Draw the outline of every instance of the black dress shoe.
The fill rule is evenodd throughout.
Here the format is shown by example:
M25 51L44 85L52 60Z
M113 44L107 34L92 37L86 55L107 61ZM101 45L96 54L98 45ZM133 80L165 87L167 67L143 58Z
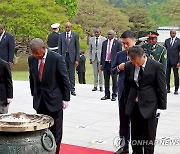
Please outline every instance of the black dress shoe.
M110 95L109 97L107 96L105 96L100 99L103 100L110 99Z
M174 93L176 96L178 93L177 89Z
M97 87L95 87L91 90L93 91L97 91Z
M76 94L74 90L73 92L72 90L71 95L76 96Z
M128 149L124 149L124 147L121 147L121 148L117 150L114 154L128 154L129 152L129 150Z
M111 100L112 101L116 101L116 97L112 97Z
M103 92L103 88L101 86L100 88L100 92Z
M167 89L167 93L170 93L170 91L171 90Z

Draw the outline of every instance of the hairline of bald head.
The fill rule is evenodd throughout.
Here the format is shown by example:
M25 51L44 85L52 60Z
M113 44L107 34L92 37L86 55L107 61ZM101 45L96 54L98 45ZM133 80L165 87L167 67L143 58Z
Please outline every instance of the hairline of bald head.
M176 30L175 29L171 29L170 32L175 32L176 34Z
M70 26L71 28L72 24L70 22L66 22L65 26Z
M38 38L33 39L30 43L30 47L31 51L41 48L44 48L45 46L45 45L42 39Z

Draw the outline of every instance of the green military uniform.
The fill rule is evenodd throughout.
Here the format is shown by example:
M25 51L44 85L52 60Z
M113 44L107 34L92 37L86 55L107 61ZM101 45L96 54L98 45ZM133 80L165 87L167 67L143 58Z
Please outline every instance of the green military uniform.
M153 59L163 64L163 67L166 73L167 63L167 51L165 47L156 43L156 44L151 47L148 43L146 43L142 45L142 47L147 55L148 56L152 59Z
M157 44L157 36L159 35L158 33L153 31L149 31L147 36L148 38L148 43L143 44L142 47L147 55L148 56L152 59L153 59L161 63L162 63L164 70L166 73L167 63L167 51L165 47L161 45Z

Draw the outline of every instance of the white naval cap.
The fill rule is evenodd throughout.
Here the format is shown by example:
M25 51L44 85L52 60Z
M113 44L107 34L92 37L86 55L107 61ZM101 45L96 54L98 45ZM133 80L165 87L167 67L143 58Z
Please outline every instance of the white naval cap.
M59 28L60 24L59 23L55 23L51 25L51 29L52 28L54 29Z

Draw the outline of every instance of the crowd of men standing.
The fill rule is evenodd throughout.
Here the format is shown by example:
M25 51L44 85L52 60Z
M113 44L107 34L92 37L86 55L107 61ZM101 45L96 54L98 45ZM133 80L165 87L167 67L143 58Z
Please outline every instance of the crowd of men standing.
M157 39L158 33L152 31L148 32L147 38L147 42L142 45L136 45L136 36L134 32L130 30L123 32L119 41L116 37L114 30L109 30L106 37L101 36L101 29L95 29L94 33L94 37L90 38L89 43L89 59L93 69L94 77L94 86L92 91L97 91L99 86L100 92L103 92L103 74L104 80L105 95L100 100L106 100L111 98L111 101L115 101L118 94L119 116L120 125L119 132L119 136L124 139L125 145L118 150L115 154L120 154L129 153L129 149L130 131L131 133L131 140L141 140L154 141L156 136L156 131L158 120L159 110L166 110L167 98L167 93L170 93L170 80L171 68L173 68L175 81L175 89L174 94L178 94L179 84L179 75L178 70L180 66L180 39L176 37L176 30L170 30L170 38L166 40L164 46L158 44ZM52 33L48 36L47 41L48 48L45 47L45 43L39 38L33 39L30 43L30 47L32 55L28 57L29 71L30 87L33 98L33 106L37 113L50 115L54 120L54 126L50 128L55 138L57 146L56 154L59 153L62 136L63 110L67 108L70 100L70 94L76 97L75 86L75 72L78 71L79 81L85 84L85 60L84 51L80 52L79 37L77 33L73 32L71 22L65 23L65 32L59 33L59 23L51 25ZM13 96L13 91L11 71L10 66L13 61L14 52L15 48L14 37L5 31L0 24L0 109L1 113L7 113L9 104ZM132 145L133 153L154 154L154 145ZM112 77L112 95L110 88L110 77ZM81 65L83 65L81 70Z
M159 34L150 30L147 35L148 38L146 43L144 43L140 46L136 46L136 37L135 33L129 30L124 32L121 36L120 40L117 39L113 30L108 30L106 38L102 36L100 29L94 29L94 37L90 38L89 43L89 51L88 51L90 63L92 65L94 76L94 86L92 91L97 91L99 85L99 90L103 92L103 74L104 76L104 81L105 95L100 100L106 100L111 98L111 101L115 101L118 93L120 127L119 132L119 136L124 139L125 145L117 150L116 154L120 154L129 153L130 128L131 130L131 140L146 140L150 142L155 140L156 135L156 131L160 110L165 110L167 102L167 93L169 93L170 87L169 79L171 67L172 67L175 75L175 89L174 94L178 94L179 83L178 70L180 63L180 40L171 34L176 32L171 30L170 34L173 39L170 41L166 40L164 46L157 43L157 38ZM77 67L79 59L78 53L79 47L78 38L77 36L72 39L73 44L71 45L74 48L70 49L68 37L68 29L72 28L70 23L66 23L65 26L66 32L60 34L58 46L58 52L65 57L71 84L71 94L75 96L74 79L75 67ZM139 153L154 153L154 145L132 145L133 153L141 154ZM112 78L112 95L110 92L110 75ZM64 44L64 48L62 50L62 44ZM118 82L117 81L117 75L119 75ZM66 26L71 26L67 29ZM122 51L122 44L124 49ZM176 60L173 59L174 55ZM131 121L131 127L129 126ZM167 86L166 83L166 78L167 80ZM73 59L70 57L73 56Z

